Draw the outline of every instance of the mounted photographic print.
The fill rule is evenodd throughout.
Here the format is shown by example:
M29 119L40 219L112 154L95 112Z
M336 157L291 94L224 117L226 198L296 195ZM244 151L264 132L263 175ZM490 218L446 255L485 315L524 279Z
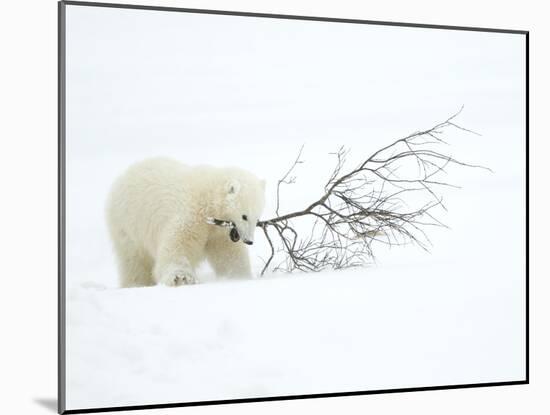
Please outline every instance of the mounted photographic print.
M59 411L69 413L471 387L528 383L527 160L528 137L527 84L528 33L522 31L93 3L59 2L59 153L60 239Z

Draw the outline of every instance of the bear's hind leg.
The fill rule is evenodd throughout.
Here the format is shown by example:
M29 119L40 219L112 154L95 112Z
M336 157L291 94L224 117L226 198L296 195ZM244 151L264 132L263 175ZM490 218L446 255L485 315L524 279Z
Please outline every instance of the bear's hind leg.
M129 239L125 234L121 233L117 238L113 238L118 265L120 287L124 288L150 286L155 285L152 275L152 270L153 262L148 253L136 246L134 242Z

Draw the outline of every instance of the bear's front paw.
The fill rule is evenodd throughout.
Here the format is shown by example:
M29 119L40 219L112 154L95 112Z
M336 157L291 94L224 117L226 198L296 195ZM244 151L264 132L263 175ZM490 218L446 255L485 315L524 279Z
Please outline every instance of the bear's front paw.
M173 278L173 284L174 286L185 285L196 284L197 282L195 277L191 275L186 274L182 274L180 275L175 275Z
M161 283L168 286L177 286L195 284L197 283L197 281L194 274L191 270L187 269L174 269L165 273L161 279Z

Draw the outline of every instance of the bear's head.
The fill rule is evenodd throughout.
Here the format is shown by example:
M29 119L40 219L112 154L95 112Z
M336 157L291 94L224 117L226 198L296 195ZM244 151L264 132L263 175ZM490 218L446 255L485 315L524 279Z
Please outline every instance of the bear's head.
M265 181L259 179L254 175L246 171L239 169L229 169L227 173L222 190L224 203L223 201L220 214L220 219L231 221L234 225L229 234L230 238L235 242L239 240L249 245L253 244L256 225L263 211L265 203Z

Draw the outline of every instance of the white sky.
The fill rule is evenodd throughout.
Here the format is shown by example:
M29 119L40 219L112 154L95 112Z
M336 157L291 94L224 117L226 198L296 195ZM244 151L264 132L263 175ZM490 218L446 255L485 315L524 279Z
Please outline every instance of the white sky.
M265 149L276 144L293 148L301 142L349 144L375 142L374 133L382 140L430 125L456 111L462 104L466 106L462 122L487 137L476 147L493 147L492 133L501 135L501 150L511 155L522 153L524 140L524 36L517 35L272 19L73 6L68 8L67 63L69 156L87 156L101 147L127 155L129 144L136 154L177 152L181 159L193 162L210 160L203 150L206 145L222 146L228 164L235 161L253 169L266 165ZM507 157L502 157L493 168L509 165ZM262 158L261 162L252 161L248 154ZM512 168L521 169L520 156ZM72 134L78 134L78 140L71 140Z

